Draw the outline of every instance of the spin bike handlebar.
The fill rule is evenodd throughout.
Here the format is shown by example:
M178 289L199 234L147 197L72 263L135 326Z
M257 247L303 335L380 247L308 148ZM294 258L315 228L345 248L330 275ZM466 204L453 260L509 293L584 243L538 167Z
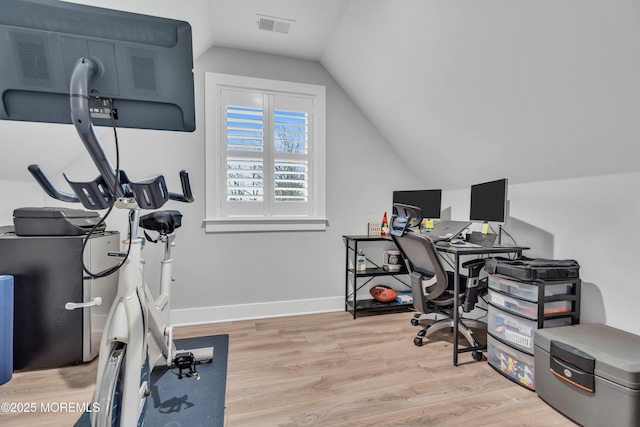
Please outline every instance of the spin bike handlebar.
M81 202L85 208L92 210L98 210L110 207L118 197L131 197L135 199L141 209L159 209L168 199L187 203L194 202L188 172L183 169L180 173L182 193L175 193L167 191L164 176L160 175L154 178L138 182L130 181L124 171L116 171L113 167L99 140L91 121L89 105L89 82L99 70L99 65L91 59L83 58L75 65L71 78L70 93L71 119L83 143L99 172L99 176L92 182L71 182L65 174L65 178L76 194L61 192L50 181L38 165L32 164L28 168L35 179L47 194L55 199L67 202Z
M125 188L123 195L136 198L141 203L144 208L153 209L158 209L168 200L172 200L186 203L190 203L194 201L188 170L181 170L180 175L182 193L166 192L164 181L164 177L161 175L151 180L137 183L128 180L124 171L120 171L120 179L125 179L119 183ZM31 164L28 168L29 171L47 195L55 199L66 202L77 203L81 203L88 209L101 209L109 206L113 198L100 184L104 183L104 179L101 175L94 181L87 183L75 183L70 181L65 177L72 187L80 187L80 190L92 189L101 193L98 199L103 199L106 204L97 204L95 199L89 198L93 203L87 203L87 199L86 195L78 196L78 193L74 194L63 192L57 189L49 179L40 166L36 164ZM163 186L166 196L160 196L155 198L155 204L149 201L149 193L139 190L141 186L149 186L150 184ZM138 197L145 199L140 201ZM89 186L84 189L83 186Z
M182 189L182 194L176 193L169 193L169 199L181 202L190 203L194 201L194 198L192 193L188 171L182 170L180 173L180 177Z
M42 170L38 164L32 164L27 167L29 171L35 179L45 192L46 194L55 199L67 202L71 202L73 203L80 202L80 199L74 194L60 192L51 182Z

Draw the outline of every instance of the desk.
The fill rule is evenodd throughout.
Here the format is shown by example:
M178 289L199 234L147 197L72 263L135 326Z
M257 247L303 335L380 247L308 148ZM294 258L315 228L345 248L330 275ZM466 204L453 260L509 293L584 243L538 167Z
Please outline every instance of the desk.
M435 247L438 252L454 254L454 307L457 307L453 312L453 365L457 366L459 353L485 349L484 346L478 347L471 347L459 350L458 345L458 329L459 309L460 305L459 301L460 275L459 271L460 267L460 257L468 255L493 255L514 253L519 256L522 255L522 251L530 249L530 247L502 245L497 245L492 248L484 247L474 247L452 246L448 244L436 244Z

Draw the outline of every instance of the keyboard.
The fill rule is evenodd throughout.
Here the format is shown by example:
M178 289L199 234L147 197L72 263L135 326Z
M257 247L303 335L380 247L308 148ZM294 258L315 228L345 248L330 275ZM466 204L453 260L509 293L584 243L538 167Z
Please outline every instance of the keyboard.
M482 247L482 245L477 244L469 242L461 241L450 241L449 244L450 246L457 247L475 248Z

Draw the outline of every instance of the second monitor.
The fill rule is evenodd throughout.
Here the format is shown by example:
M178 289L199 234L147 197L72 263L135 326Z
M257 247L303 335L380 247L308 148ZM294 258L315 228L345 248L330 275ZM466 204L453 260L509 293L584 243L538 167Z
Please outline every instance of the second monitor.
M470 193L470 221L484 223L482 232L473 232L469 234L468 240L473 243L479 244L486 247L493 247L496 237L501 244L501 238L503 226L508 220L508 179L501 179L493 181L472 185ZM489 233L489 227L490 223L498 224L500 228L498 235Z
M438 189L432 189L430 190L420 190L398 191L393 191L393 203L399 203L419 207L422 211L423 218L428 219L440 219L441 215L441 202L442 190Z
M470 199L470 220L476 222L489 222L501 224L506 223L508 216L507 208L508 204L508 194L507 196L508 182L507 178L493 181L477 184L471 186Z

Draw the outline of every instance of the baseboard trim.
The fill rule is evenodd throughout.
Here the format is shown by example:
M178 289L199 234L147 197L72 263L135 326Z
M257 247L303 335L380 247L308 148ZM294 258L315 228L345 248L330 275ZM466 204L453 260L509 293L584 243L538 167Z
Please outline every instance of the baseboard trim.
M219 306L203 307L187 309L179 309L171 310L171 326L188 326L201 324L214 323L277 317L283 317L308 314L342 311L344 310L344 297L330 297L324 298L294 300L259 303Z

